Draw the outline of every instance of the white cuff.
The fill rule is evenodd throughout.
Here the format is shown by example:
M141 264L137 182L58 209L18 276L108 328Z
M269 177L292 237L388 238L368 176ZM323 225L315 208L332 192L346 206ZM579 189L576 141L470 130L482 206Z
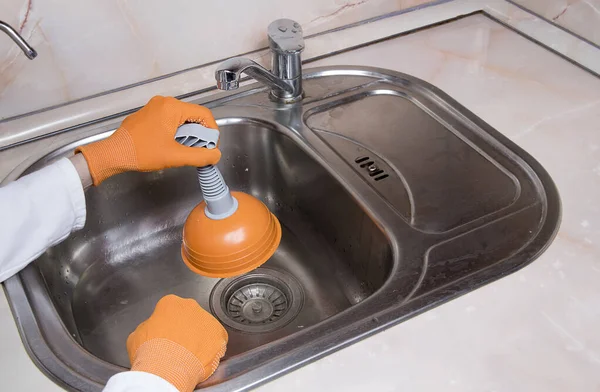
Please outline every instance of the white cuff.
M72 229L71 231L77 231L84 227L86 220L86 207L84 190L78 173L71 161L68 159L64 158L56 162L56 165L59 170L65 174L61 177L64 179L64 186L66 187L69 197L74 215L74 219Z
M178 390L171 384L160 377L150 373L135 371L129 371L127 372L119 373L110 378L103 391L104 392L178 392Z

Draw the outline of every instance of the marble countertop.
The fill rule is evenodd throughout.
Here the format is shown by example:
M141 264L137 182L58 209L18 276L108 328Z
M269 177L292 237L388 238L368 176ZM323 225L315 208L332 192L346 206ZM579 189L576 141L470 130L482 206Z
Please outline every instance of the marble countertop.
M436 85L526 150L544 166L557 184L563 204L563 220L557 239L538 260L518 272L306 366L259 388L263 391L337 390L416 391L456 390L461 391L597 391L600 385L600 290L600 259L597 247L600 236L600 79L592 73L481 13L477 13L454 21L312 62L309 66L344 64L379 66L410 74ZM600 49L575 41L563 31L534 19L503 1L491 1L484 4L490 14L513 28L529 35L596 72L600 69ZM20 341L4 295L0 295L0 332L2 347L0 361L3 367L3 386L12 391L61 390L40 372L28 357ZM457 1L341 31L347 45L381 34L389 35L463 14L474 5L473 1ZM134 106L146 99L157 86L140 86L138 92L104 110L120 111L122 105ZM320 50L336 50L341 40L323 36L313 45ZM62 123L82 120L75 108L66 107L51 116L66 116ZM97 107L108 99L99 96L98 101L87 101L87 113L99 115ZM42 128L49 117L27 120L30 125L37 121Z

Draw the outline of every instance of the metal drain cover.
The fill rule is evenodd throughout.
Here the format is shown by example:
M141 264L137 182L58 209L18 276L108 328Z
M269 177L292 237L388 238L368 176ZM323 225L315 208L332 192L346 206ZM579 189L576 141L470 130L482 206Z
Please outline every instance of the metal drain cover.
M288 301L286 295L278 288L268 284L262 283L253 283L240 288L232 294L227 302L227 313L237 322L244 324L266 323L275 321L285 314L288 309Z
M212 312L220 321L230 327L244 332L259 333L269 332L284 326L297 316L302 306L304 299L304 293L296 279L289 275L280 271L264 268L259 268L242 276L221 280L212 290L210 302Z

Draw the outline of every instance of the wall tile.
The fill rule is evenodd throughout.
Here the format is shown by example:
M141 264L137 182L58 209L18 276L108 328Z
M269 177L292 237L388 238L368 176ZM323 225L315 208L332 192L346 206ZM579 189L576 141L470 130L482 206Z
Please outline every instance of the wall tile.
M198 65L257 49L267 45L265 34L267 24L278 18L293 18L302 24L307 35L316 33L383 14L424 4L432 0L291 0L217 1L203 0L191 2L184 0L103 0L75 1L4 0L0 6L0 16L18 30L40 54L34 61L27 60L7 37L0 38L0 120L82 98Z

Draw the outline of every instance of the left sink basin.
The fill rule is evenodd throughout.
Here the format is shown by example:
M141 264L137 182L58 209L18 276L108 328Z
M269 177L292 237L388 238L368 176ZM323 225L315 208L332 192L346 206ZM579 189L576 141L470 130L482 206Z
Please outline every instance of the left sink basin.
M191 209L202 199L194 168L171 169L153 173L130 173L113 177L102 184L87 191L88 214L85 228L46 252L35 264L50 293L62 321L75 339L94 356L113 364L128 367L129 363L124 343L129 333L151 313L158 299L169 293L194 298L206 309L212 309L229 329L230 339L226 358L237 355L317 323L361 301L381 286L391 267L391 249L385 237L330 174L288 137L275 127L246 120L220 121L223 158L219 166L231 189L250 193L264 201L279 218L282 225L282 243L273 257L249 280L237 282L235 278L222 282L211 299L211 294L219 279L207 278L189 271L180 256L182 226ZM352 229L369 230L371 251L379 255L378 273L359 268L352 268L344 261L349 257L333 245L334 237ZM264 299L264 306L274 306L257 315L258 320L247 319L235 307L246 301L260 305ZM365 251L357 243L355 253ZM229 291L225 290L230 283L237 287Z
M216 279L203 277L190 271L181 260L180 252L182 227L188 214L202 199L194 168L171 169L152 173L127 173L113 177L86 192L87 218L85 227L43 254L20 278L28 281L25 287L26 296L35 297L31 303L40 323L42 335L50 336L46 342L53 354L60 358L59 369L46 369L64 385L94 391L112 374L130 366L124 342L129 334L150 315L158 299L169 293L196 299L203 308L211 310L229 331L229 344L222 368L227 368L228 359L310 327L364 300L384 284L392 267L392 247L382 231L336 179L304 149L287 134L291 131L272 123L255 121L249 118L220 118L222 157L219 167L231 189L251 193L266 203L282 224L282 242L275 254L264 266L240 279ZM236 307L245 301L256 301L267 306L257 320L250 320ZM34 171L49 161L71 153L74 143L51 154L29 169ZM346 248L336 245L339 235L365 239ZM78 381L81 375L88 379L84 382ZM91 142L85 139L75 145Z

